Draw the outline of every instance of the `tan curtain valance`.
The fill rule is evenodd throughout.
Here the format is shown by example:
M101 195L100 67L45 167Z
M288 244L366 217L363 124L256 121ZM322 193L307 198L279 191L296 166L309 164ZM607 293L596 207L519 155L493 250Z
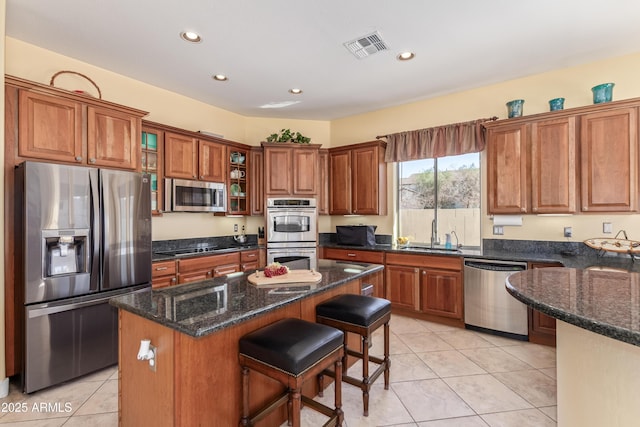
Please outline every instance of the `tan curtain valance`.
M486 145L483 123L490 120L496 120L497 117L485 119L479 119L472 121L410 131L401 132L377 137L386 139L387 143L385 155L385 162L405 161L449 156L482 151Z

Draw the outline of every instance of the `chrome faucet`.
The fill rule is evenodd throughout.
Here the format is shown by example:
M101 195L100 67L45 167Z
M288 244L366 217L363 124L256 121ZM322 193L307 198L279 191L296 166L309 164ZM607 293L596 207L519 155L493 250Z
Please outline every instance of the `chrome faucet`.
M431 230L431 245L432 249L435 245L439 244L439 241L437 235L437 224L436 219L432 219Z
M451 233L451 235L455 236L456 241L455 248L460 248L462 246L459 242L459 240L456 232L454 231L456 230L452 230Z

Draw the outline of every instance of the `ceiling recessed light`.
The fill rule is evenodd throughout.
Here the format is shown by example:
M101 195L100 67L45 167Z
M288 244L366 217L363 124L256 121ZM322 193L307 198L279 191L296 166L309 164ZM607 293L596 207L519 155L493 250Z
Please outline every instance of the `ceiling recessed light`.
M198 43L202 40L201 36L194 32L190 31L185 31L180 34L180 35L183 40L194 43Z
M412 52L408 51L404 52L401 52L401 53L397 55L397 59L401 61L405 61L413 59L415 56L416 55Z
M301 89L297 88L288 89L290 90L288 91L292 94L301 94L303 91Z
M212 76L213 79L217 81L227 81L228 79L228 77L226 75L222 74L216 74Z

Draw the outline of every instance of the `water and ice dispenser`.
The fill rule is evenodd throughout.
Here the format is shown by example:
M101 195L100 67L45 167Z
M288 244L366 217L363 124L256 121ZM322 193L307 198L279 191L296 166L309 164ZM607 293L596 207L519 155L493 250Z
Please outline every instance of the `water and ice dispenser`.
M88 233L72 234L61 234L54 231L52 232L43 233L44 247L44 259L43 261L45 277L52 277L89 272L88 257L89 259L89 244Z

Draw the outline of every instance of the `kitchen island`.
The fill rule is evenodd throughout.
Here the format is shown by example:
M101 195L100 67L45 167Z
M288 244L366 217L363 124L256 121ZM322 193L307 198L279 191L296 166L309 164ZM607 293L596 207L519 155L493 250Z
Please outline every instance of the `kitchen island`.
M637 401L640 394L640 273L623 271L611 268L598 267L585 269L553 268L529 270L512 274L507 280L507 289L513 296L531 307L557 319L557 410L559 426L626 426L637 425L640 418L640 406Z
M301 284L259 287L248 282L246 274L241 273L199 282L165 288L111 300L112 304L119 308L119 422L121 426L138 425L171 426L230 426L238 424L241 405L240 369L238 362L238 340L243 335L280 319L290 317L315 321L315 305L336 295L348 293L358 294L369 275L384 269L381 265L319 260L317 271L322 274L322 280L315 284ZM283 388L278 382L259 375L253 375L251 379L251 402L254 408L261 405ZM137 359L141 339L149 339L156 348L155 365ZM287 418L283 408L263 420L261 426L278 425ZM317 393L316 384L305 384L305 393L313 394Z

